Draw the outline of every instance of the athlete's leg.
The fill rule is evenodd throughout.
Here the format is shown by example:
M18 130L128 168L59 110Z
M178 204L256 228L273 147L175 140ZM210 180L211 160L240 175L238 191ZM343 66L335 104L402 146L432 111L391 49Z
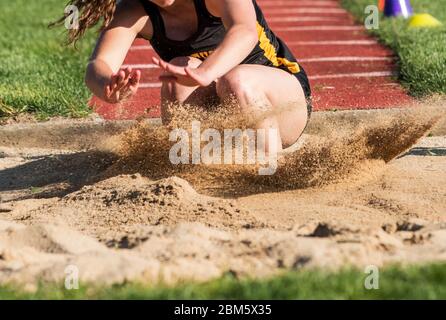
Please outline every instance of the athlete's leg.
M303 90L299 81L292 75L280 69L271 67L255 65L240 65L218 80L217 85L217 93L222 100L231 97L235 97L243 111L248 113L252 112L254 113L269 110L273 111L273 115L270 116L258 123L257 128L267 129L269 128L278 129L279 135L274 141L268 141L267 149L271 150L273 147L270 143L276 143L275 150L280 150L294 144L300 136L305 128L308 119L307 108L307 102Z
M190 87L181 85L172 80L167 80L162 82L161 93L161 110L163 121L169 119L168 108L172 103L181 103L193 105L205 105L209 103L217 97L216 92L215 83L207 87ZM196 68L202 63L200 60L192 57L178 57L169 62L172 64L180 66Z

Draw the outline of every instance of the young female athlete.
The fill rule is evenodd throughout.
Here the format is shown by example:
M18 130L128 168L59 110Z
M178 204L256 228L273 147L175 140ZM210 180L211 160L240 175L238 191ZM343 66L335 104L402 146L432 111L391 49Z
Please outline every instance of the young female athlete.
M120 0L116 6L116 0L73 0L72 4L80 9L79 29L70 31L70 43L78 40L86 30L104 18L103 29L89 63L86 74L86 84L95 95L110 103L117 103L137 92L142 72L131 68L120 68L135 38L140 37L148 40L161 59L153 58L153 62L163 70L161 77L162 115L166 115L167 101L202 105L211 98L225 99L230 97L235 98L243 113L289 106L285 110L258 123L258 128L275 128L279 134L271 143L275 144L274 149L279 150L295 143L304 130L311 112L310 96L311 92L306 74L284 42L272 32L255 0Z

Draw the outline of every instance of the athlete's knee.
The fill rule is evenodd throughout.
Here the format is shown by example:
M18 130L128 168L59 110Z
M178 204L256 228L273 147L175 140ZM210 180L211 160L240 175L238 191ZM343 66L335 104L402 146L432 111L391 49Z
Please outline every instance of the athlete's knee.
M221 98L225 98L229 96L232 96L239 100L245 100L250 97L256 94L257 89L256 88L255 81L247 68L243 66L238 66L219 79L217 85L217 92Z

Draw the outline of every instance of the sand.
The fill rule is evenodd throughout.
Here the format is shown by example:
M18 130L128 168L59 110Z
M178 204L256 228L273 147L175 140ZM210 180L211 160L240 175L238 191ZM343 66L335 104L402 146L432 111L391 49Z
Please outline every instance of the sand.
M153 283L161 281L171 283L185 280L206 281L229 272L239 277L263 277L301 268L327 268L379 266L392 263L419 263L446 260L446 137L425 137L439 118L439 111L414 109L376 122L338 128L332 123L320 129L317 135L305 136L305 142L299 150L281 159L277 175L270 177L258 177L255 166L189 166L173 167L166 159L166 135L172 127L154 128L141 124L122 135L104 143L100 149L85 151L0 148L0 283L14 282L29 285L42 281L64 281L67 266L74 265L79 268L81 281L109 284L135 280ZM225 125L221 119L210 123L203 120L209 126L218 123ZM176 120L175 125L189 120Z

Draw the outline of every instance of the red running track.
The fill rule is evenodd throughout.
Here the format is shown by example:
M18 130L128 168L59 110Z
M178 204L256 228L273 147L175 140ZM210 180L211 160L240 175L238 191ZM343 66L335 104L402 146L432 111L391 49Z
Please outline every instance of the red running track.
M383 108L407 104L412 101L405 91L395 80L396 68L394 56L390 50L382 46L367 34L363 26L356 24L353 19L339 4L338 0L258 0L273 31L287 43L308 73L312 87L315 110L344 109L362 109ZM125 60L125 65L131 65L142 70L142 83L137 95L130 100L120 105L110 105L93 98L91 104L97 113L106 119L133 119L144 116L153 118L160 116L160 84L158 78L160 71L151 64L151 57L155 55L147 41L136 40Z

